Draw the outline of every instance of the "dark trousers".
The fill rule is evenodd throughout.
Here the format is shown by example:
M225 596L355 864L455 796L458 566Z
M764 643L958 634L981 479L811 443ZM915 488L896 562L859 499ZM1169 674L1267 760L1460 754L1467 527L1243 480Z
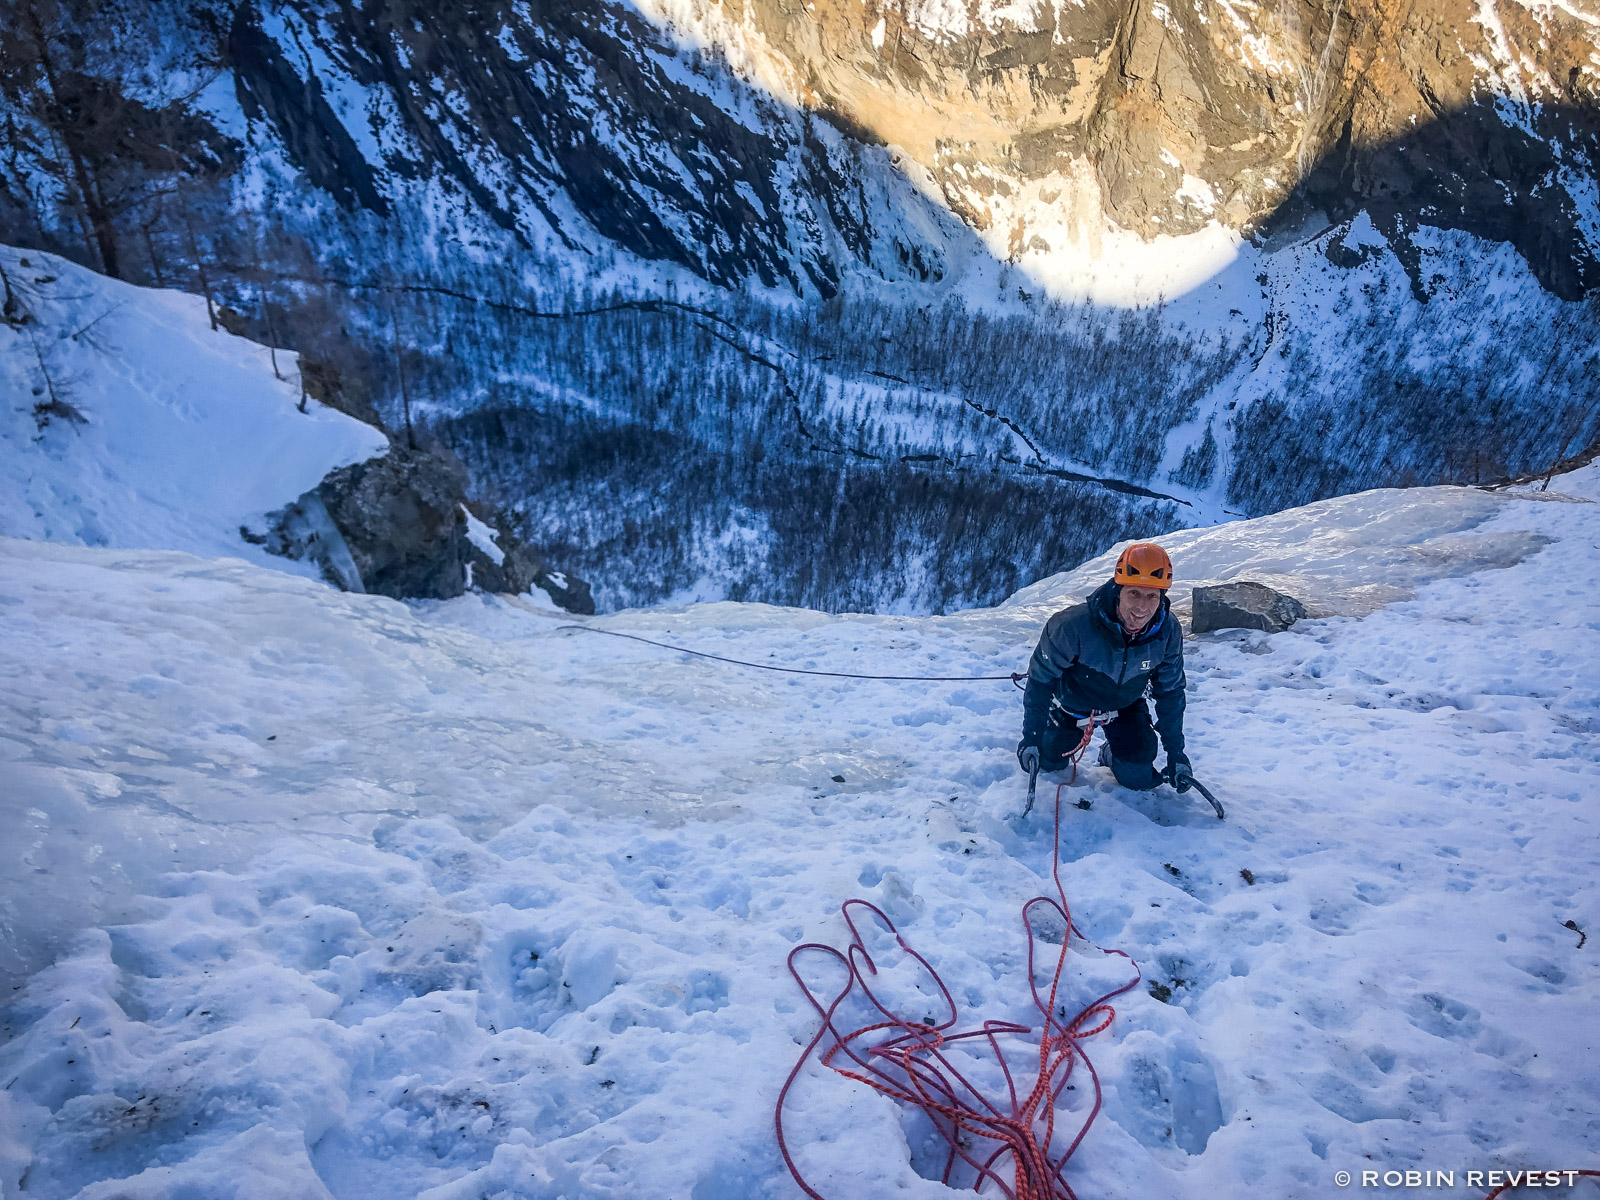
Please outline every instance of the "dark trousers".
M1153 765L1158 749L1158 739L1152 724L1147 703L1142 698L1131 705L1118 711L1116 717L1102 727L1110 753L1112 771L1120 784L1134 790L1151 790L1162 781ZM1054 715L1066 723L1058 724L1054 719L1047 725L1041 748L1041 769L1047 771L1062 769L1067 765L1067 758L1081 741L1083 730L1057 711Z

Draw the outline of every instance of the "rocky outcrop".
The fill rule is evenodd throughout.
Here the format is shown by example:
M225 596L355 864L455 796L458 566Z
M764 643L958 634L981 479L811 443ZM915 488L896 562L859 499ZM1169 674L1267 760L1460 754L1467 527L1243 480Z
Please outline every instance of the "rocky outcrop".
M1280 632L1306 616L1306 610L1299 601L1266 585L1254 582L1242 581L1220 585L1193 588L1191 631L1197 634L1221 629L1236 628Z
M244 534L277 554L316 563L328 581L346 590L374 593L397 598L451 598L471 589L518 594L540 587L558 605L574 613L591 614L595 610L588 583L549 568L536 553L494 521L481 518L466 497L467 475L457 462L443 454L409 449L396 445L388 454L333 471L319 486L270 516L267 534Z

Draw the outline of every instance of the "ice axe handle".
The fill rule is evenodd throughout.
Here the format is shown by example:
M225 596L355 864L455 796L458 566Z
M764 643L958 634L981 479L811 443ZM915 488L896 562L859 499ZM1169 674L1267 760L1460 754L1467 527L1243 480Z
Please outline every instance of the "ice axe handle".
M1223 807L1206 787L1191 775L1187 784L1199 792L1213 808L1219 820L1225 819L1225 813ZM1177 782L1170 764L1162 774L1166 782L1176 790L1188 790L1177 788Z
M1031 811L1035 802L1037 777L1039 773L1039 766L1037 761L1029 773L1029 782L1026 806L1022 815L1026 817Z
M1210 804L1214 809L1219 820L1225 819L1225 813L1223 807L1203 784L1191 778L1191 784Z

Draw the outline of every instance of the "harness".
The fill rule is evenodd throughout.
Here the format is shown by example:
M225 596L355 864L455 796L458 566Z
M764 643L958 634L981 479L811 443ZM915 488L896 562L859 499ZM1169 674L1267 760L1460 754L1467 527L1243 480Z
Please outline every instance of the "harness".
M1050 722L1058 727L1065 726L1067 717L1082 730L1081 738L1075 747L1065 756L1073 773L1063 786L1075 784L1078 764L1090 744L1094 730L1098 726L1104 726L1117 717L1117 711L1103 712L1094 709L1088 714L1075 714L1061 705L1058 697L1053 697L1051 703ZM1034 804L1038 770L1036 761L1035 770L1030 774L1027 804L1022 815L1026 817L1031 811Z
M1086 714L1075 713L1063 706L1058 697L1053 696L1050 705L1050 722L1059 727L1065 727L1070 723L1086 730L1085 741L1091 735L1094 727L1103 726L1116 719L1119 714L1117 710L1105 711L1093 710Z
M1095 728L1106 725L1118 716L1117 711L1104 712L1093 710L1087 714L1075 714L1060 704L1058 699L1053 698L1051 717L1053 723L1064 728L1068 723L1068 719L1082 731L1080 741L1066 756L1072 771L1068 784L1075 783L1078 763L1089 747Z

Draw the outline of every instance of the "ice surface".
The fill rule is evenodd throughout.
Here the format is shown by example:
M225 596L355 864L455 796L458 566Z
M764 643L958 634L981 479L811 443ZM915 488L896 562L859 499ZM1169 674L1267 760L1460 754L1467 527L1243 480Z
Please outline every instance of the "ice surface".
M1174 606L1186 615L1192 588L1243 579L1266 583L1301 600L1315 616L1358 615L1395 600L1411 598L1417 585L1444 578L1515 565L1550 542L1537 528L1503 528L1488 522L1522 503L1512 497L1467 486L1400 490L1383 489L1323 501L1265 517L1204 530L1186 530L1162 536L1161 542L1175 558ZM1086 595L1108 577L1125 541L1073 571L1046 579L1016 593L1005 605L1054 608Z
M1017 694L1005 683L898 684L760 674L569 629L526 605L476 596L413 606L333 590L238 561L11 540L0 542L3 799L9 1039L0 1052L0 1186L7 1197L786 1197L795 1195L772 1139L772 1101L813 1020L782 964L797 942L841 939L838 902L859 894L891 909L972 1015L1027 1019L1020 904L1040 889L1053 853L1048 820L1018 821ZM1368 494L1169 540L1181 580L1290 579L1335 615L1274 635L1235 631L1190 642L1190 753L1231 819L1173 793L1130 794L1087 766L1058 848L1078 927L1096 943L1128 950L1170 999L1134 992L1090 1048L1107 1086L1107 1110L1073 1162L1079 1195L1320 1196L1340 1168L1582 1166L1600 1131L1594 956L1563 923L1600 925L1597 864L1600 466L1557 479L1545 497L1439 489ZM778 665L889 673L1001 675L1022 665L1044 615L1105 573L1106 559L991 609L927 619L845 616L726 603L600 617L596 625ZM814 1070L797 1085L790 1119L801 1167L830 1198L954 1194L917 1174L925 1131L888 1102ZM1086 993L1096 955L1070 958Z

